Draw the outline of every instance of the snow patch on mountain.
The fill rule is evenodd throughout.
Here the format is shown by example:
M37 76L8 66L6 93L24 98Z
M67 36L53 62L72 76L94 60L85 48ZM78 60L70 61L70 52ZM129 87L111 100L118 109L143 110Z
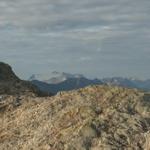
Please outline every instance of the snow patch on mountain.
M53 72L46 74L33 74L29 79L29 81L37 80L40 81L50 84L57 84L67 80L67 79L74 78L78 78L76 79L80 78L84 78L85 77L81 74L72 74L63 72L61 73L62 72L53 71Z

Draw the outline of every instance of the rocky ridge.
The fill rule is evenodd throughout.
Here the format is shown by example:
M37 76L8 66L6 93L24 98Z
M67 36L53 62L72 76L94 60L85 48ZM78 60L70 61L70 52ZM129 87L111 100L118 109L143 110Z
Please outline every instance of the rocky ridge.
M14 101L17 98L13 96L6 96L4 100L1 101L0 110L0 149L5 150L11 149L12 150L30 150L28 149L37 150L150 150L150 93L145 93L134 89L130 89L108 86L90 86L85 88L68 92L59 92L56 96L43 98L26 96L25 95L21 97L21 102L19 106L14 105Z
M38 96L42 96L43 94L43 96L47 93L42 92L34 85L30 82L28 81L24 81L18 78L15 74L12 69L9 65L2 62L0 62L0 95L15 95L30 94L34 94Z

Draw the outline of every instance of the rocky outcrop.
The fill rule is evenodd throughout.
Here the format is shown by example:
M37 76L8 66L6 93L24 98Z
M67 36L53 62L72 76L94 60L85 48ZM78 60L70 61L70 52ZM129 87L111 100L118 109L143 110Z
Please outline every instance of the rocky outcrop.
M11 150L19 149L28 150L28 149L39 150L120 150L150 150L150 144L149 142L150 138L150 93L146 93L135 90L123 88L107 86L91 86L89 87L68 92L62 92L53 97L42 98L23 96L21 98L22 100L20 105L16 106L13 104L15 97L11 96L6 97L1 108L0 116L0 148L4 150L12 149Z
M20 95L29 93L36 94L34 95L41 96L46 94L42 92L37 88L37 87L30 82L26 81L24 81L18 78L12 70L12 68L7 64L0 62L0 95L4 94L7 95Z

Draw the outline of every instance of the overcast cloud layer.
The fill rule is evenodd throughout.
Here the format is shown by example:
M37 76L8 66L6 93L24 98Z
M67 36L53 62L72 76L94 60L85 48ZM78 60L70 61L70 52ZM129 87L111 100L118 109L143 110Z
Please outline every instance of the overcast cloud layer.
M150 78L150 4L150 0L72 0L0 0L0 60L8 63L12 65L17 74L24 78L28 78L33 73L47 73L55 70L73 73L82 73L91 77L101 77L120 76L127 77Z

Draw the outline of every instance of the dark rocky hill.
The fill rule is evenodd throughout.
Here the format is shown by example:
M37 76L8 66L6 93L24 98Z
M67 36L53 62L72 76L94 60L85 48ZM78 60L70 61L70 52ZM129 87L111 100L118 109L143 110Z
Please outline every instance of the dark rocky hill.
M9 65L2 62L0 62L0 92L1 96L3 94L7 95L5 94L14 95L19 95L27 93L30 94L28 93L33 93L33 94L41 96L46 94L45 93L40 91L37 87L30 82L28 81L24 81L18 78L15 74L12 69Z

